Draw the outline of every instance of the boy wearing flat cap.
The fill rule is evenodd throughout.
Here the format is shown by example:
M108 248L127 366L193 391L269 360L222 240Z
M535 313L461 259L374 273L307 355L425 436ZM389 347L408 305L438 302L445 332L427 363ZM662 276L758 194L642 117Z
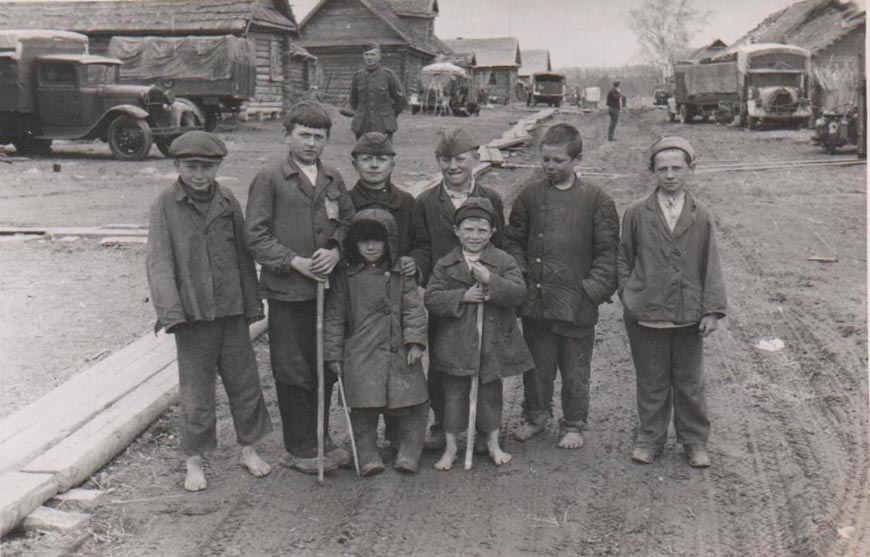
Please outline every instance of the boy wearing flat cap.
M151 295L157 314L156 331L162 328L176 337L181 411L181 446L186 458L185 490L199 491L207 488L202 453L216 447L215 412L215 370L220 375L228 397L238 442L241 446L240 464L256 477L266 476L272 468L259 457L253 444L272 430L262 393L255 357L247 325L263 318L263 308L257 296L257 279L254 264L245 247L245 229L241 208L232 193L218 184L216 174L227 151L223 142L215 135L202 131L191 131L175 139L169 149L179 176L176 182L162 192L151 207L146 262Z
M656 185L655 192L626 210L623 219L623 232L618 251L619 294L625 310L624 320L636 369L637 404L640 426L631 459L640 463L652 463L665 444L672 410L678 442L684 445L689 464L694 467L708 467L711 463L707 447L710 426L704 394L703 363L703 338L717 329L718 321L726 313L726 295L719 261L713 214L686 190L692 184L695 155L693 147L684 138L673 136L660 138L651 146L648 160Z
M476 429L483 433L488 454L496 465L507 464L512 458L499 447L499 435L502 418L502 378L525 373L534 366L529 350L523 341L516 322L516 308L524 301L526 289L521 272L513 257L489 243L495 231L496 212L488 198L470 197L455 211L454 230L460 244L437 262L426 290L425 301L432 320L437 320L438 327L431 340L430 373L441 374L446 399L443 425L446 436L446 450L435 466L439 470L450 470L457 456L457 435L467 428L469 399L472 375L479 376ZM477 337L477 311L484 311L482 339Z
M287 452L282 459L281 464L304 472L315 473L317 469L317 420L316 299L317 283L325 281L340 259L340 247L354 210L339 171L321 162L320 156L328 140L332 122L322 105L312 102L301 102L291 108L283 122L289 151L285 160L261 170L250 186L247 208L248 246L256 261L261 264L259 294L269 302L270 357L282 423L284 445ZM326 468L332 469L349 460L349 454L341 448L330 448L328 435ZM324 385L325 398L324 429L328 433L329 408L335 376L327 370Z
M512 207L509 229L505 240L506 250L514 256L525 275L528 293L520 312L523 324L523 334L535 361L535 369L524 375L524 410L526 422L514 431L515 439L524 441L545 430L551 418L556 372L560 372L562 381L561 399L562 413L559 448L580 449L584 443L582 431L586 426L589 410L591 362L599 305L609 300L616 289L616 251L619 234L619 218L613 201L601 188L580 180L573 169L582 156L582 141L578 130L569 124L556 124L548 129L541 141L540 158L543 175L534 178L521 192Z
M364 67L356 72L352 79L350 95L350 104L355 113L350 127L358 140L366 132L374 131L384 133L390 138L398 128L397 117L408 105L400 82L394 73L380 64L381 50L377 43L367 43L363 55Z
M504 227L504 211L501 196L495 191L477 184L474 175L474 169L480 162L479 143L463 128L449 131L444 129L434 152L443 176L441 183L422 192L416 199L411 254L416 263L421 283L426 285L436 262L460 244L454 230L453 219L455 212L468 197L482 197L488 199L492 205L495 231L492 241L496 246L500 245L501 232ZM444 404L444 394L439 374L430 370L427 378L430 400L435 419L426 447L430 451L444 446L444 435L441 427ZM437 319L431 319L429 324L430 342L438 326Z

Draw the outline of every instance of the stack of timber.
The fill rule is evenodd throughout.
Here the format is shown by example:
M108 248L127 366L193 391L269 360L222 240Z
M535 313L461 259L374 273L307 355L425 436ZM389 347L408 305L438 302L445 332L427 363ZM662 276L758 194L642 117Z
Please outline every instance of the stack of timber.
M72 378L34 402L0 421L0 536L4 535L47 500L83 482L122 451L172 404L177 394L178 377L175 344L171 336L148 334ZM263 319L251 327L251 336L256 337L267 328Z

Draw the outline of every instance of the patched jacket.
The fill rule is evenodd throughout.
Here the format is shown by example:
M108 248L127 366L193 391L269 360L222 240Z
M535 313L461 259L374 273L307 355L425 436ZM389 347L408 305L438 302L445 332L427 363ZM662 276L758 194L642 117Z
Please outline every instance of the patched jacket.
M319 248L340 247L346 227L355 211L341 176L336 170L318 161L317 185L313 185L289 157L282 162L259 172L250 185L246 213L249 249L255 260L262 265L259 292L262 298L284 301L306 301L316 298L316 283L291 268L290 263L295 256L310 257Z
M673 231L669 231L654 191L651 195L628 208L623 216L623 232L618 251L618 265L620 296L627 314L640 321L663 321L678 324L698 323L705 315L714 314L725 317L727 302L718 253L713 216L705 206L686 193L683 209Z
M350 105L356 112L351 124L351 128L354 133L359 135L373 131L385 133L393 133L398 129L396 117L408 105L398 78L392 71L381 66L371 70L364 68L357 71L352 78L350 97Z
M157 314L156 331L163 327L170 333L178 325L200 321L210 321L222 317L243 315L251 321L264 317L262 304L257 296L257 277L253 261L246 249L244 220L240 206L230 191L215 184L216 191L206 214L202 213L188 197L179 181L162 192L151 207L146 259L147 274L152 300Z
M528 291L525 302L521 308L521 316L530 318L562 321L581 327L593 326L598 320L598 306L609 299L617 288L616 253L619 237L619 218L613 200L597 186L584 183L577 177L572 187L563 191L549 185L545 177L540 177L526 186L513 204L505 239L505 249L515 257L525 276Z
M510 255L490 244L484 249L479 261L491 272L491 282L488 286L489 299L484 303L484 320L481 359L478 363L479 339L476 326L477 304L462 302L464 292L476 282L462 254L461 247L457 247L437 262L426 290L425 300L435 332L430 349L430 370L457 376L470 376L479 373L480 383L486 383L505 377L523 373L534 367L531 355L517 325L516 309L524 298L526 290L520 269Z

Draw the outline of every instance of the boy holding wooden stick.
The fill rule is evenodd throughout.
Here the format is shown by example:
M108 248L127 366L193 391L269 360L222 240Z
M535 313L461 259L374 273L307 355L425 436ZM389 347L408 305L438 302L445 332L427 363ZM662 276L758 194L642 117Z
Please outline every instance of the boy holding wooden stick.
M488 453L496 466L510 462L511 456L500 448L499 435L502 418L502 378L523 373L533 368L532 358L517 326L515 309L524 301L526 289L520 269L512 257L490 243L497 220L496 211L488 198L470 197L455 211L453 228L461 244L437 261L426 291L425 300L431 320L438 321L431 348L430 370L442 374L445 397L444 426L446 445L444 454L434 466L440 470L451 470L457 455L457 436L463 429L476 427L485 434ZM476 375L479 381L476 424L467 424L472 378ZM482 339L476 329L478 311L484 311Z

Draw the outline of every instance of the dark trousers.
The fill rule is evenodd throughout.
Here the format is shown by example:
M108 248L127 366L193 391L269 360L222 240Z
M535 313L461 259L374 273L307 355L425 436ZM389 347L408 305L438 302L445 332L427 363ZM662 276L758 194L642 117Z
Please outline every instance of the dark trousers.
M442 375L430 368L427 374L427 387L430 405L434 415L434 425L437 426L443 425L445 409L445 396ZM434 332L437 325L436 320L430 315L428 334L429 347L433 346Z
M387 410L382 408L351 408L351 421L361 466L374 462L381 462L377 450L377 430L380 416L383 412L386 423L392 424L394 437L391 441L398 451L397 459L408 460L418 463L423 449L429 408L428 402L404 408Z
M471 381L471 376L457 376L442 374L445 399L444 425L444 432L456 434L467 430L468 424ZM502 380L498 379L484 384L480 384L478 389L476 423L476 430L485 434L500 429L502 420L503 395L502 390Z
M589 404L589 389L592 353L594 342L594 327L590 327L577 338L555 334L552 330L550 321L523 318L523 335L535 363L535 368L523 374L524 394L524 408L527 420L535 424L540 424L552 417L552 404L556 374L558 369L562 379L561 402L563 414L563 426L581 431L585 426L588 418Z
M316 350L316 301L288 302L269 300L269 326L271 367L275 378L278 404L281 417L285 449L296 457L307 458L316 456L317 438L317 373ZM331 398L335 377L329 370L324 369L324 430L328 439Z
M608 140L615 140L615 131L617 124L619 116L619 109L609 107L608 109L610 118L610 122L608 132Z
M179 379L179 394L181 409L181 447L186 456L196 455L216 447L215 378L219 374L227 394L238 443L250 446L273 429L263 396L254 353L245 319L242 315L183 325L175 329Z
M644 327L626 315L625 322L636 371L637 400L640 425L636 446L657 449L665 445L672 409L678 443L705 446L709 436L710 424L707 413L704 391L703 366L703 338L699 333L696 326L660 329Z

